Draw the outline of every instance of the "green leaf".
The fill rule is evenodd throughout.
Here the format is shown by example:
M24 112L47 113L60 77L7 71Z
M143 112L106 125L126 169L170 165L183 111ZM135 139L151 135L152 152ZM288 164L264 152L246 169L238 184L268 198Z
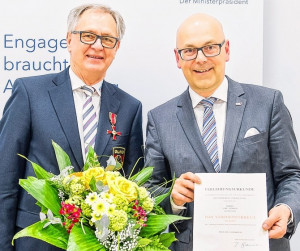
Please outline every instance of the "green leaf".
M56 143L52 140L52 144L55 152L56 157L60 172L65 168L72 165L69 157L65 151Z
M172 190L175 183L175 178L173 178L171 187L169 188L167 189L169 189L167 193L163 194L160 195L155 197L154 199L155 203L155 205L159 205L163 200L171 195Z
M68 244L67 251L92 251L90 250L97 251L104 251L106 250L104 246L100 244L100 243L96 237L94 232L95 231L90 228L84 225L83 226L85 233L83 231L80 225L81 224L76 224L72 229L70 235Z
M83 171L85 171L91 167L99 167L100 165L100 163L99 163L97 155L96 155L94 150L90 145L89 148L85 163L83 169Z
M175 236L175 233L174 232L170 232L168 233L162 233L159 237L160 241L165 247L169 247L173 242L177 240Z
M40 179L49 179L53 177L55 175L53 174L48 172L43 169L42 167L35 163L31 161L27 158L24 156L20 154L17 154L21 157L25 159L31 163L34 171L36 175L37 178Z
M185 217L177 215L149 215L148 218L147 223L146 221L147 226L142 228L140 236L143 237L147 237L152 236L165 230L168 225L174 222L181 220L185 220L192 219L189 217Z
M137 183L139 186L144 184L145 182L149 180L152 175L154 167L148 167L144 168L136 174L134 176L130 177L130 181L131 180Z
M13 237L12 243L13 245L14 240L19 238L22 237L30 237L38 239L48 243L59 248L65 249L66 251L69 236L66 231L60 224L50 225L45 228L43 228L43 227L46 222L40 222L40 221L36 223L25 228L19 232Z
M48 209L42 204L41 203L37 201L36 204L38 206L41 208L41 212L45 214L47 214Z
M147 238L141 238L138 240L137 247L144 247L148 245L152 242L152 240Z
M97 188L96 185L96 180L94 176L93 175L90 181L89 186L93 192L95 192Z
M26 178L28 179L21 179L19 180L19 184L31 195L40 203L45 207L49 209L53 212L54 215L58 216L60 208L61 208L60 199L59 200L57 189L56 189L49 184L51 183L46 180L40 180L30 176Z

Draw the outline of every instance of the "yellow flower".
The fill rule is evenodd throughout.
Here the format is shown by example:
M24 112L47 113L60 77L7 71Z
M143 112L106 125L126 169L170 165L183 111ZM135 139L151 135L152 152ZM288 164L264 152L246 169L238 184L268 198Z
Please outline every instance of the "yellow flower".
M111 193L115 195L119 195L125 198L130 202L136 199L137 199L137 191L138 187L136 183L132 182L121 176L117 177L113 178L115 179L109 179L108 181L108 185Z
M120 231L124 229L127 224L128 218L127 213L121 210L114 210L114 212L110 215L109 216L110 223L109 224L109 228L113 231Z
M139 195L139 199L147 199L145 198L149 197L149 193L146 189L145 187L139 187L138 190Z
M90 168L87 170L83 172L83 175L85 183L86 188L89 188L89 184L93 176L96 180L96 182L99 181L103 181L101 182L105 183L105 172L103 168L101 167L93 167L95 168Z

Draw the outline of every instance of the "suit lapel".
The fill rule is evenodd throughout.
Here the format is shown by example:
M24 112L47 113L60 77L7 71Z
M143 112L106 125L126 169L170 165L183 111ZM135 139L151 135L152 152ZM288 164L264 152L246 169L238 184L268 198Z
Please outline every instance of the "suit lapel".
M120 102L117 98L116 91L116 87L110 84L105 81L103 81L103 83L101 91L101 102L99 118L98 126L97 131L97 135L95 145L95 151L99 156L103 155L106 146L109 140L112 136L109 134L107 134L107 130L111 130L112 129L111 124L109 118L109 112L111 112L117 114L118 110L119 110Z
M79 167L83 167L83 160L82 156L80 136L79 136L77 120L76 113L71 85L70 78L68 73L69 67L66 70L56 76L53 80L55 87L48 91L54 108L57 116L61 124L63 130L70 145L70 147L76 160Z
M187 89L180 97L177 107L177 117L184 131L186 136L200 161L201 161L207 172L215 172L215 171L211 162L205 146L202 139L196 120L194 114L191 101L189 94Z
M221 172L226 173L228 170L232 157L234 148L236 143L242 120L246 103L246 98L241 97L244 93L244 92L240 84L228 78L228 90L227 111L225 129L225 133L223 149L223 155L221 168Z

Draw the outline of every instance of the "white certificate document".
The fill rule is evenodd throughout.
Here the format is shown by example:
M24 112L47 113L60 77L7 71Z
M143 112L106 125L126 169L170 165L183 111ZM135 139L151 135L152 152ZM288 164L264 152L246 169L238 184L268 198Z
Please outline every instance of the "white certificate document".
M262 229L262 225L267 216L266 175L262 173L256 174L245 174L241 173L237 174L229 173L197 173L201 180L201 185L195 184L194 197L193 237L193 251L236 251L240 250L251 251L269 251L269 247L268 232Z

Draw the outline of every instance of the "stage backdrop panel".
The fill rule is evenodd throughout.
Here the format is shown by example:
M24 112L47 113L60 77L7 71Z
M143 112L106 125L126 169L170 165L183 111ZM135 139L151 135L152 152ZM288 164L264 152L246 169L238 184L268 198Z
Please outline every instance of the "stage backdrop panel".
M124 18L127 28L119 50L114 62L107 73L106 80L116 84L123 89L142 101L144 109L144 127L146 123L146 113L152 108L178 95L187 88L187 84L181 72L177 67L173 50L176 45L176 31L178 26L185 18L194 13L203 12L215 16L223 23L226 36L230 41L231 53L230 60L227 64L227 74L236 80L241 81L262 84L263 30L263 1L258 0L130 0L105 0L92 2L108 5L120 12ZM88 2L80 0L49 1L27 0L28 1L16 0L2 3L0 39L0 66L1 70L0 81L0 118L6 101L10 95L14 80L19 77L57 72L68 66L69 57L65 41L67 26L66 22L68 13L73 7Z

